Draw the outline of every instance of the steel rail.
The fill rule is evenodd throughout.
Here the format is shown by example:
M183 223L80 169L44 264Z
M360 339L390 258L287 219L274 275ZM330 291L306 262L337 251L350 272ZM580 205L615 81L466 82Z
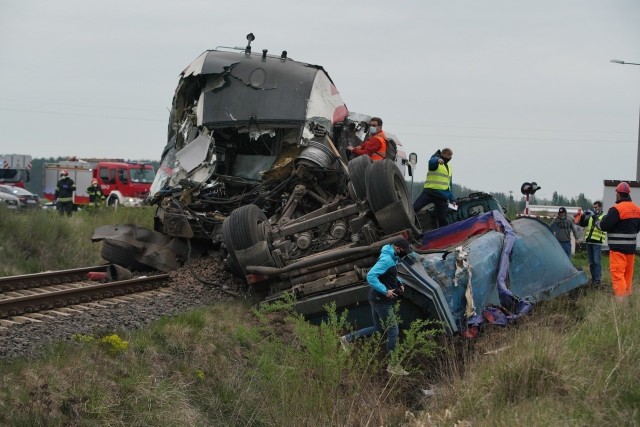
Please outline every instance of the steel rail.
M60 284L88 280L85 273L92 272L106 272L109 264L97 266L38 273L14 276L0 277L0 293L17 290L28 289L48 285Z
M0 318L12 317L34 312L53 309L81 303L85 303L111 297L124 295L159 288L169 277L168 273L152 276L98 284L77 288L61 290L34 295L22 296L0 300Z

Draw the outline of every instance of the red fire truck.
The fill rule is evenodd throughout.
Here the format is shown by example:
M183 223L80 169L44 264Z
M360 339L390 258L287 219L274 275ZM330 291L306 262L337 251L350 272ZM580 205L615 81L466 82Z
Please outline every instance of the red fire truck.
M25 183L30 181L30 173L32 166L32 155L16 154L0 154L0 184L16 186L17 187L25 188Z
M70 160L44 164L44 197L53 202L57 183L63 170L67 171L71 179L75 182L76 188L74 195L74 204L80 205L89 203L89 197L86 190L91 184L92 179L96 179L106 197L108 205L140 206L148 196L150 188L155 176L155 172L151 164L138 162L126 162L122 159L105 159L79 160Z

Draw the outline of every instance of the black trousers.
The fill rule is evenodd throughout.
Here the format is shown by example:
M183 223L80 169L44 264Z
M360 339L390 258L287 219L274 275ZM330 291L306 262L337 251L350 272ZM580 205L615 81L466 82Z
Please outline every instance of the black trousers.
M429 192L424 188L422 192L418 197L414 203L413 206L414 211L417 212L421 209L428 204L433 203L435 207L436 215L438 224L438 228L448 225L447 215L448 209L448 200L437 196Z

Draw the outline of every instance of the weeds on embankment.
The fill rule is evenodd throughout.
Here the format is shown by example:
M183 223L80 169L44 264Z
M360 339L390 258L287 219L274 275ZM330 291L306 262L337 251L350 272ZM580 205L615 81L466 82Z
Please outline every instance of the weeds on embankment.
M277 309L253 310L239 304L192 311L172 319L163 320L150 329L107 339L79 336L75 344L54 349L43 360L15 362L0 369L3 382L0 388L0 424L21 425L259 425L282 426L317 425L397 425L403 422L407 408L406 402L424 368L414 364L419 356L422 361L435 354L434 329L424 322L417 322L407 331L411 338L400 344L399 351L405 364L411 367L414 378L391 376L384 369L387 362L381 335L354 345L351 352L344 352L338 344L338 338L347 326L345 314L338 316L333 308L328 307L328 319L320 325L311 325L283 304Z
M540 306L534 315L511 330L502 331L481 337L475 352L469 354L462 370L449 369L450 381L441 381L441 393L437 394L420 418L422 422L428 421L438 425L451 425L463 421L471 425L636 425L640 420L640 318L637 314L640 309L640 299L637 292L624 304L617 303L611 296L611 290L588 290L579 296L568 296Z
M418 339L402 339L403 365L412 373L405 377L391 376L385 372L384 340L380 335L355 345L349 353L342 351L337 339L347 328L344 317L329 310L329 319L320 326L310 324L286 309L257 311L241 304L218 305L161 321L147 330L93 338L79 337L75 343L51 349L49 355L39 360L10 362L0 368L0 425L267 425L272 426L328 425L629 425L639 422L640 382L640 358L637 348L640 338L639 299L636 294L625 304L617 304L606 290L588 290L540 305L532 316L507 329L487 327L478 340L466 341L458 337L440 337L438 348L432 330L419 323L408 332ZM424 393L425 388L436 393L428 398Z

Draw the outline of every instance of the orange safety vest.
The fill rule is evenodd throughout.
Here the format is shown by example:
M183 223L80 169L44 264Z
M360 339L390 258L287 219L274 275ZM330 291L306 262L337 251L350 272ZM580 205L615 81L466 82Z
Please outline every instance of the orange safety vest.
M370 156L373 161L378 161L383 159L386 157L387 145L386 135L384 133L382 130L376 134L372 137L370 139L376 138L380 140L381 142L381 149L371 154Z
M607 230L607 242L610 250L626 253L635 253L637 244L636 239L638 231L638 221L640 221L640 208L630 200L624 200L615 204L612 208L618 211L619 216L619 220L611 229ZM606 221L606 217L602 221Z

